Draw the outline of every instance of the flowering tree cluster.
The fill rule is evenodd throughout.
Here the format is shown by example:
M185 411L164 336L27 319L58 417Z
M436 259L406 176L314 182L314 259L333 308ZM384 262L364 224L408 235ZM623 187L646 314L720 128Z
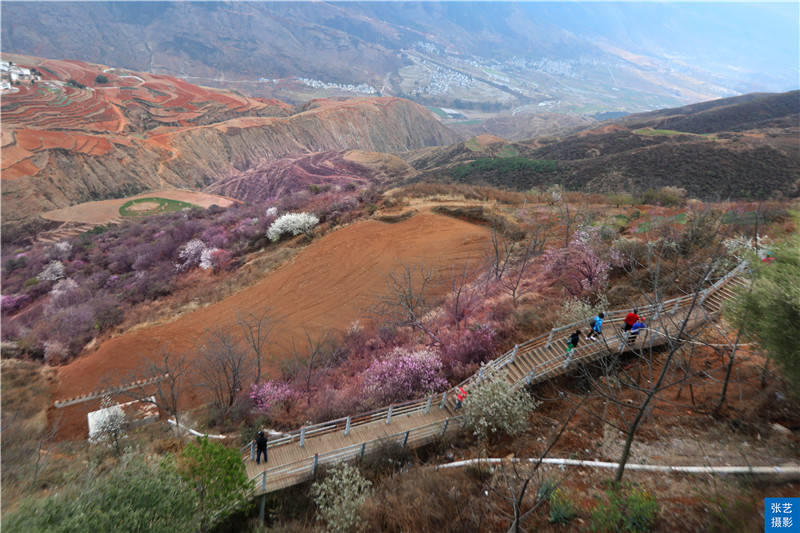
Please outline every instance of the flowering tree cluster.
M62 262L58 260L53 260L48 263L43 270L39 273L38 278L44 281L53 281L58 280L64 277L65 273L64 266Z
M46 342L53 361L61 360L62 349L69 356L80 350L92 337L119 322L129 307L170 294L180 276L194 268L220 270L235 265L236 259L268 245L267 231L276 220L278 212L295 211L302 223L288 225L288 231L308 232L333 209L353 209L352 217L363 202L353 199L352 191L340 190L311 196L305 191L263 203L237 204L227 208L212 207L132 219L115 226L99 226L90 231L54 244L41 242L2 247L2 335L4 340L18 341L28 356L44 358ZM65 292L63 287L52 293L55 283L67 277L78 285ZM35 305L46 297L45 305ZM82 295L78 300L71 297L76 294Z
M253 384L250 394L250 398L253 402L256 409L264 413L269 413L276 409L286 405L295 395L294 391L287 382L269 380L258 384Z
M313 235L313 228L319 223L319 219L315 215L308 213L302 212L300 213L288 213L281 216L272 223L267 231L267 235L270 240L274 242L278 240L284 233L290 233L294 236L298 235L302 233L311 238Z
M549 276L555 283L559 284L572 296L592 299L596 298L606 290L610 264L599 251L600 241L597 228L585 228L575 232L566 248L558 249L554 248L547 251L543 257L544 264L549 272Z
M420 396L424 394L440 390L447 386L447 381L441 376L442 362L438 355L433 351L426 349L415 351L410 351L404 348L396 348L385 358L374 362L367 369L364 376L364 386L365 396L377 405L384 405Z

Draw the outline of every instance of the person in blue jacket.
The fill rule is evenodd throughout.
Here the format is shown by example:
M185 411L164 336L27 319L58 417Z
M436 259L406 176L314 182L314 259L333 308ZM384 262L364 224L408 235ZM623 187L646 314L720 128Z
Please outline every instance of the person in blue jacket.
M593 340L595 335L602 335L602 326L604 317L604 313L601 312L593 318L592 323L591 329L589 333L586 338L586 340Z
M639 318L639 320L632 326L627 342L632 343L630 342L635 342L636 338L641 330L645 329L646 325L643 318Z

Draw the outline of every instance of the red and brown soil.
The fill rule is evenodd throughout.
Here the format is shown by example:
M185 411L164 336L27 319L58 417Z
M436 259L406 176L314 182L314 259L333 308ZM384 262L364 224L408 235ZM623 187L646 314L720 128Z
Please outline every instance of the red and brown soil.
M53 400L75 397L120 381L141 368L142 358L156 357L163 349L186 353L196 368L199 360L197 345L208 328L225 328L238 335L235 323L238 311L258 312L270 307L281 319L272 340L277 366L288 354L292 340L303 342L305 332L343 331L356 320L371 319L371 310L379 296L386 292L386 276L401 265L424 264L428 267L447 270L480 260L489 236L484 228L452 218L428 213L423 213L393 225L375 221L359 222L314 241L291 261L269 274L260 282L219 302L180 317L168 323L142 327L102 342L97 349L58 369L58 384L53 393ZM62 417L62 437L82 437L86 431L86 413L95 408L96 402L87 402L74 407L51 410L51 418ZM186 396L187 405L197 401L203 392L193 388Z
M3 59L41 72L41 81L20 84L17 92L3 95L0 117L3 124L2 139L3 221L16 221L52 209L100 198L127 196L143 191L170 188L200 188L264 162L295 153L358 149L375 152L402 151L456 141L455 135L440 124L427 110L406 100L394 98L360 98L346 101L316 100L297 112L292 106L277 100L245 97L229 91L196 86L178 78L117 69L76 61L53 60L3 53ZM107 83L96 83L98 74L107 77ZM84 85L83 89L68 83L68 79Z

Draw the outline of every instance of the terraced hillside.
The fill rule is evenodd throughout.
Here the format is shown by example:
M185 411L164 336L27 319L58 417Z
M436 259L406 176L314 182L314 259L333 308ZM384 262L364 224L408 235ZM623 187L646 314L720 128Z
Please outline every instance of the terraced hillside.
M198 189L269 159L276 159L290 153L331 150L360 149L381 152L400 151L453 142L457 139L425 109L408 101L394 98L368 98L346 101L318 100L298 110L277 100L245 97L228 91L199 87L170 76L152 75L74 61L58 61L3 53L3 60L36 70L42 79L20 84L3 96L0 118L2 122L3 223L16 222L44 211L89 201L126 196L171 187Z

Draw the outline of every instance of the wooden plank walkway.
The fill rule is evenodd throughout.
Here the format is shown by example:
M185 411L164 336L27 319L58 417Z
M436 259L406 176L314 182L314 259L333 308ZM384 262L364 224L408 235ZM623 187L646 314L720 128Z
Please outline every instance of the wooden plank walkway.
M440 435L458 430L460 422L455 406L455 387L428 398L396 405L372 412L313 425L292 432L281 438L269 441L269 462L256 465L248 445L242 449L248 476L254 483L254 496L288 487L313 478L320 467L350 460L356 460L380 447L382 443L391 440L405 446L418 447L433 441ZM594 342L584 343L573 351L569 366L565 364L566 339L576 329L586 330L587 321L557 328L546 334L523 343L494 360L460 385L468 388L487 371L498 372L512 389L544 381L568 373L579 363L586 363L612 354L662 345L677 334L690 309L686 330L690 331L711 319L719 312L723 303L733 296L736 287L744 286L749 282L741 276L746 265L742 264L700 294L671 299L656 306L640 306L638 314L647 317L648 327L631 343L625 343L620 328L628 309L607 312L604 324L605 336Z

